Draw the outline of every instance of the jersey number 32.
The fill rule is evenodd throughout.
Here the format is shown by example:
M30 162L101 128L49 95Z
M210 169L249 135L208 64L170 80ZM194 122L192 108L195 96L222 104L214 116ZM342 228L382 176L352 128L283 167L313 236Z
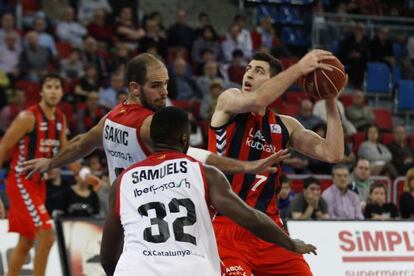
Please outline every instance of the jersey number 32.
M196 237L184 232L184 226L194 225L197 219L196 216L194 203L188 198L181 199L173 198L168 205L169 213L179 213L179 206L184 207L187 211L187 216L178 218L172 223L175 241L192 243L192 244L196 245ZM155 210L156 217L150 219L151 225L158 225L159 234L155 235L153 233L151 227L145 228L143 235L145 241L156 243L166 242L170 237L170 233L167 221L163 220L167 215L165 204L158 202L149 202L138 207L138 213L143 216L148 216L148 210Z

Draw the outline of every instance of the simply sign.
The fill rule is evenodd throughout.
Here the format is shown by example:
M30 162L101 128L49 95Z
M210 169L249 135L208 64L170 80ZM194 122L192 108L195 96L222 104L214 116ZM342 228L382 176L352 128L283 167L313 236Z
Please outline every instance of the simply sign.
M305 255L305 258L311 267L313 274L321 276L414 276L414 222L402 221L288 221L288 226L289 232L292 238L298 238L317 247L318 256L310 255Z

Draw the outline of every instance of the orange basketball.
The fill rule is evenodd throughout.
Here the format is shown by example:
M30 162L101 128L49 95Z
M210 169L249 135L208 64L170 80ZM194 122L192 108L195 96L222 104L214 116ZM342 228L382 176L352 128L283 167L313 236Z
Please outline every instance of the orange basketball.
M346 84L346 75L344 67L342 63L335 57L335 59L326 60L320 61L332 68L332 71L318 69L312 72L301 78L300 82L304 91L308 93L312 98L316 100L323 99L329 99L334 97L343 89Z

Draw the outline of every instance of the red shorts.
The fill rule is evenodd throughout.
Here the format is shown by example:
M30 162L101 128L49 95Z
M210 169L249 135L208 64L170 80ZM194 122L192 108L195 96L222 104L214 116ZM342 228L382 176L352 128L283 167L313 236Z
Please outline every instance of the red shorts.
M274 275L311 276L312 272L301 254L294 253L276 245L264 241L256 237L250 232L224 217L217 217L213 222L218 246L219 253L222 263L222 275L230 276L250 276L253 272L255 276ZM273 219L280 227L283 224L278 217Z
M6 189L10 204L9 215L9 232L16 232L31 240L35 239L37 229L41 228L47 230L52 228L52 221L45 207L46 191L46 186L44 182L40 183L34 183L22 177L17 177L11 172L7 178Z

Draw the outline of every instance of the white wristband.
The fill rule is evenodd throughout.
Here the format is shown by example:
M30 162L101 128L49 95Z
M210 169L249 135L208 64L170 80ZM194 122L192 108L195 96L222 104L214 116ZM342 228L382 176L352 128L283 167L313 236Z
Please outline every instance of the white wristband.
M85 181L87 175L90 174L91 174L91 170L87 167L83 167L79 172L79 174L78 174L81 180Z
M190 146L187 152L187 156L188 155L199 161L203 163L206 163L207 158L210 156L211 152L208 151L203 149L191 147Z

